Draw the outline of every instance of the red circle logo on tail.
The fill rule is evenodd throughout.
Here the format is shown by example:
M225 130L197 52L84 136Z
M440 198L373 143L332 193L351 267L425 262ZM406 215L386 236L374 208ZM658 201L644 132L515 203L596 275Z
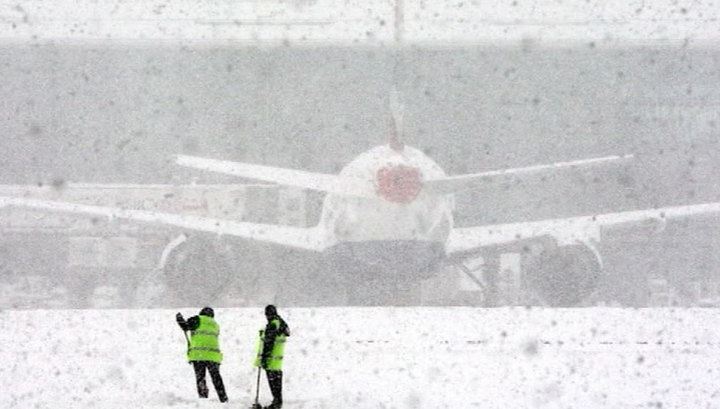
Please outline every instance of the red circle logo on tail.
M387 166L379 169L377 173L377 191L379 195L386 200L396 203L408 203L414 200L419 193L422 187L422 179L419 169L400 165L395 166Z

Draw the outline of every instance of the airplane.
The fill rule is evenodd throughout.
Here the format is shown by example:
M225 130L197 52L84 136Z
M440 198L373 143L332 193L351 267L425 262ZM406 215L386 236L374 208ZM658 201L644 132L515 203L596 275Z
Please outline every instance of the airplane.
M189 231L203 232L219 238L235 237L321 255L321 262L312 265L302 278L298 272L299 288L315 295L309 304L342 305L416 304L420 281L436 274L443 265L456 265L472 279L485 288L485 305L494 306L497 301L498 254L509 249L521 249L529 261L524 263L525 273L544 289L547 302L575 303L592 288L602 270L602 257L597 247L601 227L648 220L658 221L720 211L720 203L706 203L516 223L457 228L453 225L454 194L483 187L490 183L534 174L621 163L633 158L632 153L468 174L448 176L438 164L420 150L404 144L400 139L399 127L395 121L387 143L373 148L355 158L337 174L323 174L299 170L183 155L177 155L175 163L185 167L326 193L318 225L308 228L247 222L190 215L21 197L0 196L0 207L17 207L173 226ZM160 256L159 266L182 278L185 263L192 263L196 255L182 253L194 236L184 233L168 243ZM478 279L461 260L477 253L483 257L483 279Z

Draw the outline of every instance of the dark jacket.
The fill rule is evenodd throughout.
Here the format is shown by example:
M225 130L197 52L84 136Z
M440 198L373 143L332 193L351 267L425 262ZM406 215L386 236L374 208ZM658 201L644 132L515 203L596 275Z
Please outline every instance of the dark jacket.
M186 322L184 319L180 318L177 319L178 324L183 331L192 331L196 330L199 326L200 324L200 320L198 315L190 317Z
M194 316L190 317L186 322L181 313L177 313L176 318L177 323L183 331L193 331L197 329L200 325L200 321L199 316ZM202 315L214 318L214 310L209 307L205 307L200 311L199 315Z
M280 335L290 336L290 332L289 328L287 324L279 315L277 315L268 318L268 322L265 329L264 336L263 350L261 358L264 362L268 359L271 353L277 336ZM270 323L277 318L280 322L280 326L277 329Z
M180 315L176 317L178 324L183 331L194 331L199 327L200 323L200 319L198 315L188 318L186 322ZM204 313L200 315L205 315Z

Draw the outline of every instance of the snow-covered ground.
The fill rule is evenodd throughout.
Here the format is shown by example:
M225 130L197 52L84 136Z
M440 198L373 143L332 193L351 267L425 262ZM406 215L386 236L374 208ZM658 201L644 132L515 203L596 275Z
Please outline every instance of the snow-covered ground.
M288 408L641 408L720 408L720 315L716 309L595 309L357 308L279 309L293 331L286 349L285 396ZM24 311L0 311L0 408L190 408L221 407L213 390L210 400L196 400L192 369L184 360L185 340L174 320L175 310L46 310ZM226 357L221 369L231 401L227 407L249 407L254 397L255 371L251 365L258 329L265 323L261 308L255 309L216 309L216 317L222 328L221 343ZM264 377L260 396L265 404L270 398ZM183 309L184 316L194 315L198 309Z

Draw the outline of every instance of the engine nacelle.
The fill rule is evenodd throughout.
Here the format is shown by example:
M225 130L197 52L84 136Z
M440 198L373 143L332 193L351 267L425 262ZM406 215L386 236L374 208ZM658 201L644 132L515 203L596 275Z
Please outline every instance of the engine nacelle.
M556 306L577 306L589 297L595 290L600 280L602 269L602 261L599 253L591 242L577 242L573 244L545 248L538 254L528 254L523 261L523 267L525 286L529 293L533 294L535 301L545 305Z
M185 235L181 235L166 246L161 255L159 267L162 271L162 284L173 294L174 298L188 305L203 305L215 302L227 288L233 284L237 266L235 262L237 255L236 251L228 240L219 236L209 236L201 235L189 238Z

